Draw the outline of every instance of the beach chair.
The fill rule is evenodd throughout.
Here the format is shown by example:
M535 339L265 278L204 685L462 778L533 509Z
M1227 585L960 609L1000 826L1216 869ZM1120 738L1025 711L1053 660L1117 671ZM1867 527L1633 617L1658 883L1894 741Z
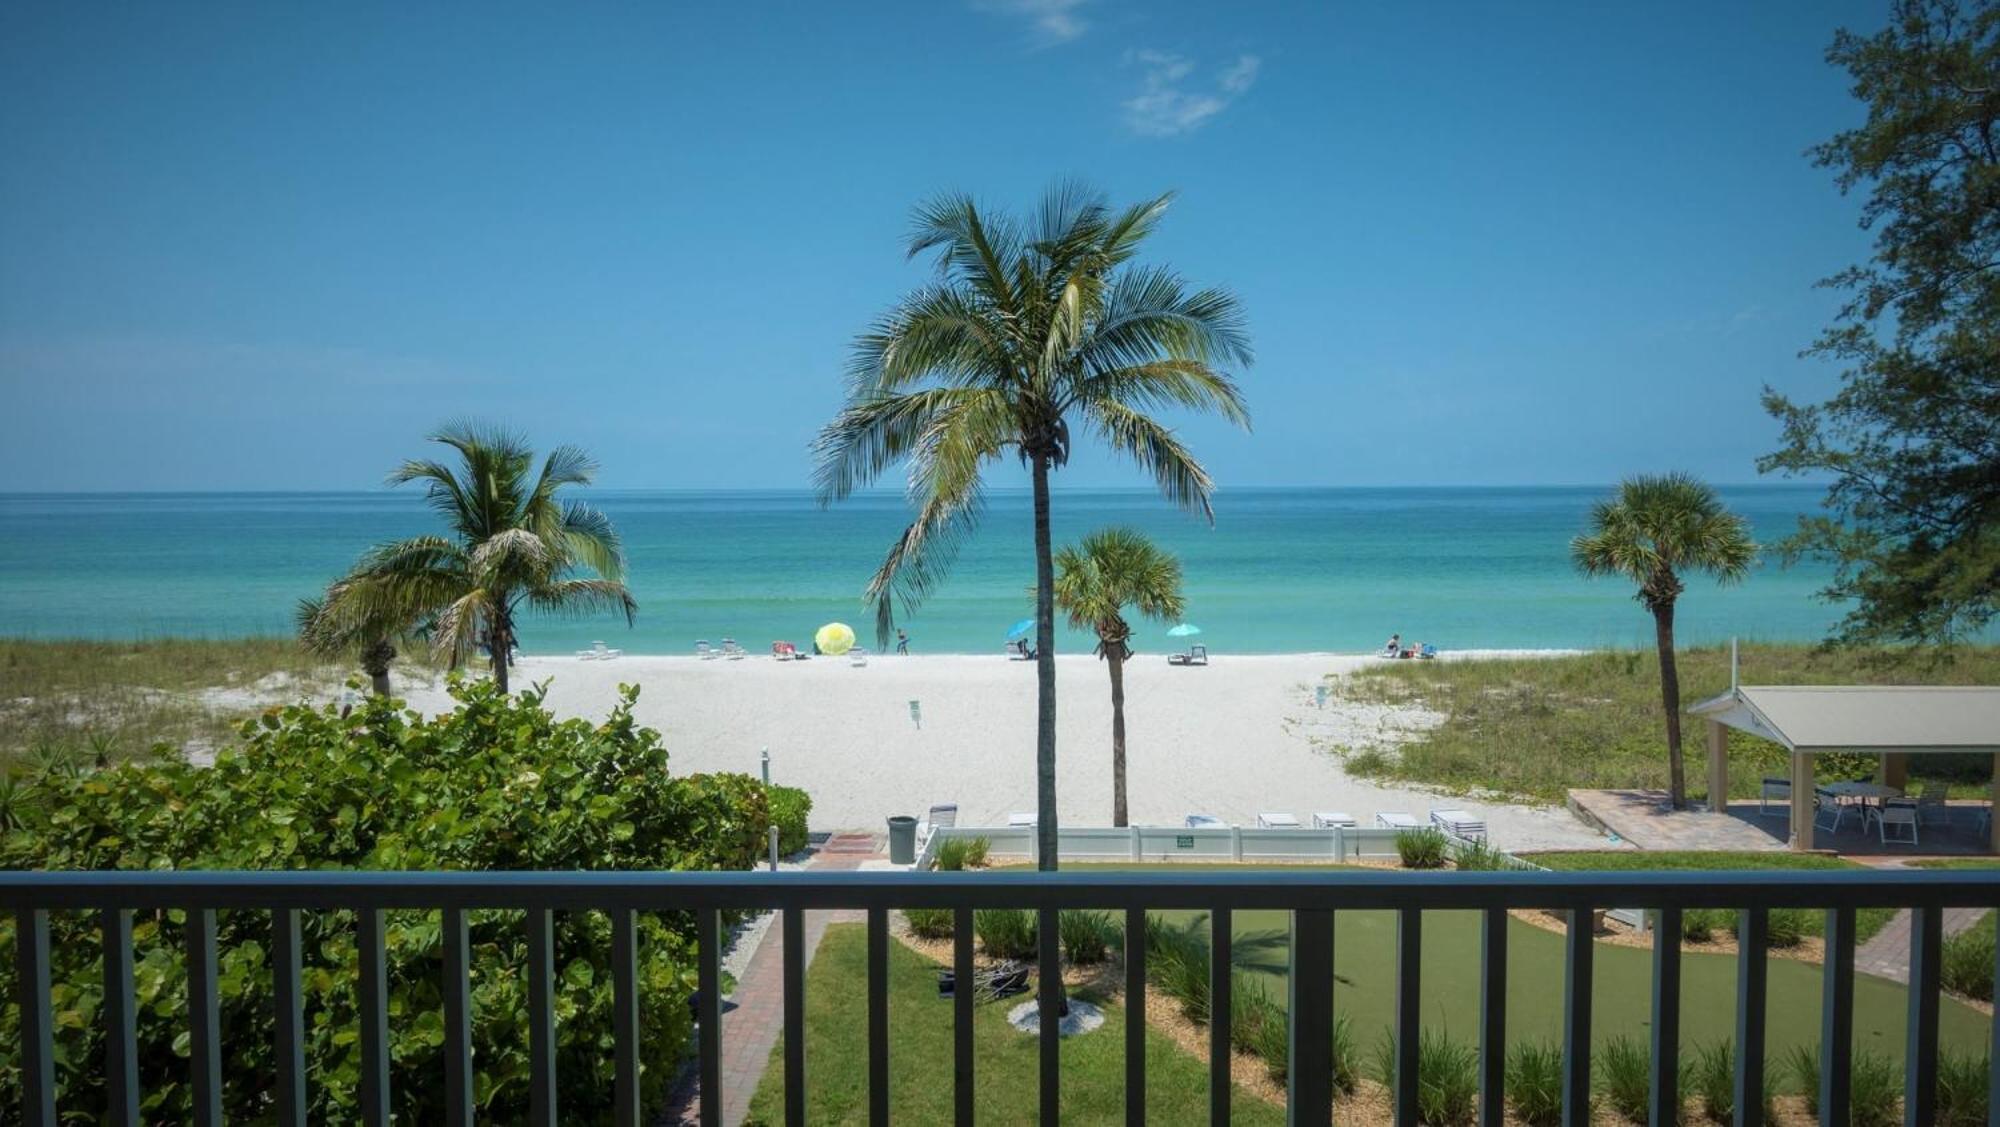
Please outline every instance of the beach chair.
M1789 813L1791 794L1791 781L1786 777L1764 777L1761 781L1758 816L1777 816ZM1773 809L1773 802L1780 804Z
M1020 828L1033 827L1038 824L1038 816L1031 812L1013 812L1008 815L1008 828Z
M958 812L957 804L936 804L931 806L923 821L919 823L916 833L916 851L921 855L932 837L938 829L955 826Z
M1187 652L1168 655L1169 664L1187 666L1199 665L1204 666L1208 663L1208 657L1205 645L1197 644L1191 646Z
M579 660L594 660L598 657L597 648L587 648L574 651L574 657ZM596 642L595 647L603 647L603 642Z
M1484 841L1487 836L1487 825L1481 820L1460 809L1432 809L1430 813L1430 820L1433 825L1447 833L1466 839Z
M718 656L718 652L712 648L707 640L698 640L695 644L695 656L702 660L711 660Z
M1257 816L1257 825L1261 828L1275 828L1296 829L1301 828L1301 824L1294 814L1282 812L1260 812Z
M1815 807L1814 818L1814 828L1837 832L1848 810L1848 806L1822 788L1816 788L1814 800Z
M1353 816L1345 812L1319 812L1312 815L1313 828L1344 828L1349 829L1356 828L1358 824Z
M1035 653L1024 638L1007 641L1004 648L1010 660L1028 661L1034 659Z
M592 643L590 649L577 652L577 656L583 660L609 660L622 655L622 650L609 648L600 639Z
M1919 831L1918 827L1920 807L1919 801L1891 799L1886 801L1876 817L1879 840L1885 845L1890 842L1889 827L1898 827L1898 841L1903 839L1903 830L1907 830L1907 844L1917 845L1919 841Z
M1422 825L1409 813L1393 812L1378 812L1375 817L1375 822L1378 827L1401 831L1419 829Z
M1218 817L1203 813L1191 813L1186 816L1184 824L1185 828L1209 829L1220 828L1227 828L1225 823Z
M868 652L865 648L856 646L848 651L849 663L851 667L865 667L868 663Z
M785 641L774 641L771 648L773 658L780 661L791 661L797 657L797 650L795 644Z
M747 656L747 652L734 638L723 638L721 645L721 652L723 657L728 660L740 660Z

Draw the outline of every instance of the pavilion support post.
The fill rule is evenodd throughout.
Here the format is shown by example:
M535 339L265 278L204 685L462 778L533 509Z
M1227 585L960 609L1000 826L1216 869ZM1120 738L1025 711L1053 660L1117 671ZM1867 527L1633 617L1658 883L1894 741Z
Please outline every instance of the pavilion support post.
M1908 769L1908 752L1885 752L1880 755L1878 780L1881 785L1901 790L1907 785Z
M1991 808L1989 822L1989 850L2000 854L2000 752L1994 755L1994 768L1989 797Z
M1711 718L1706 724L1706 738L1708 757L1708 796L1709 809L1716 813L1726 813L1728 799L1727 728L1721 723Z
M1813 757L1807 753L1795 750L1791 754L1791 848L1796 851L1811 851L1815 846L1814 838L1815 830L1813 809L1814 789L1814 770Z

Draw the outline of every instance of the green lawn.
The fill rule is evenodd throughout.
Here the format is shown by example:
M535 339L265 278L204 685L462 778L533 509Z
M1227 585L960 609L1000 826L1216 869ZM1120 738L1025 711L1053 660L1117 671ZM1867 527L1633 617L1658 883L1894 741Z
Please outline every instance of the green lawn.
M1867 867L1836 856L1776 852L1669 851L1609 850L1605 851L1568 851L1527 854L1524 858L1551 869L1566 871L1655 871L1844 870L1863 869ZM1862 908L1856 912L1857 939L1864 942L1875 935L1895 914L1895 908ZM1824 912L1799 910L1795 914L1802 934L1814 936L1824 935Z
M814 1123L865 1123L867 1111L866 935L861 924L830 925L808 973L806 1016L808 1035L808 1120ZM951 1068L953 1005L936 994L935 964L893 940L890 947L891 1102L901 1123L942 1123L951 1119L953 1091ZM1024 997L978 1006L976 1084L982 1121L998 1123L1033 1122L1037 1113L1038 1042L1007 1025L1005 1014ZM1124 1012L1108 1005L1105 1025L1095 1032L1063 1042L1063 1119L1065 1123L1115 1123L1123 1120ZM1207 1123L1207 1065L1156 1032L1147 1039L1148 1122L1191 1125ZM751 1107L748 1124L783 1122L783 1043L776 1048ZM1283 1111L1238 1090L1233 1102L1234 1124L1282 1124Z
M1649 651L1603 651L1549 658L1377 663L1328 683L1338 697L1363 701L1414 701L1446 715L1444 723L1394 750L1327 747L1358 774L1460 790L1482 789L1560 803L1569 788L1665 787L1668 772L1657 660ZM1798 645L1744 645L1742 679L1752 684L1992 684L2000 681L2000 646L1965 646L1945 665L1930 653L1904 651L1899 660L1885 660L1880 652ZM1725 691L1730 683L1727 646L1689 648L1678 654L1683 703L1690 704ZM1752 798L1762 776L1783 771L1780 747L1731 730L1731 794ZM1991 775L1991 757L1914 756L1912 776L1983 787ZM1701 726L1687 724L1688 785L1698 798L1706 789ZM1872 771L1870 757L1829 757L1822 770L1825 777Z

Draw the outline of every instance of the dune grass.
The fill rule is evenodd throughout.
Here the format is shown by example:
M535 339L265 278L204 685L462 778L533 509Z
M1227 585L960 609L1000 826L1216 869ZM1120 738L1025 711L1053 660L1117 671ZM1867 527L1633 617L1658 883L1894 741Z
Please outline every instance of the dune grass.
M862 924L830 925L808 971L806 1000L808 1121L817 1124L863 1123L867 1118L866 935ZM937 995L934 963L894 941L889 948L891 1105L899 1122L938 1123L951 1121L953 1092L951 1069L953 1005ZM1008 1025L1005 1013L1025 999L1018 997L976 1008L976 1091L982 1122L1033 1123L1037 1112L1038 1042ZM1124 1010L1080 989L1075 996L1105 1005L1106 1022L1098 1031L1063 1042L1063 1121L1081 1123L1122 1123L1124 1104ZM1148 1122L1198 1124L1207 1123L1207 1065L1156 1031L1147 1036ZM753 1100L745 1124L783 1123L783 1044L780 1040ZM1238 1089L1232 1100L1232 1123L1281 1125L1283 1111Z
M1366 702L1410 702L1445 715L1444 723L1396 748L1329 747L1353 772L1378 779L1560 802L1568 788L1665 787L1668 773L1657 661L1651 651L1600 651L1585 654L1521 659L1380 662L1328 682L1337 698ZM1752 684L2000 684L2000 646L1962 647L1949 656L1821 649L1815 646L1755 644L1741 648L1742 680ZM1730 680L1727 646L1684 649L1679 660L1683 707L1727 690ZM1730 731L1731 795L1754 798L1760 778L1784 766L1779 746ZM1913 777L1959 784L1984 784L1991 774L1991 757L1919 756L1910 762ZM1689 721L1684 728L1690 793L1703 798L1706 786L1701 725ZM1822 773L1863 773L1874 768L1872 759L1854 756L1855 763L1827 762Z
M218 744L231 738L234 724L257 707L214 707L198 697L203 689L248 687L275 673L327 687L338 685L351 670L306 654L293 639L268 637L230 640L160 639L128 642L0 639L0 763L58 748L111 761L151 754L154 745Z

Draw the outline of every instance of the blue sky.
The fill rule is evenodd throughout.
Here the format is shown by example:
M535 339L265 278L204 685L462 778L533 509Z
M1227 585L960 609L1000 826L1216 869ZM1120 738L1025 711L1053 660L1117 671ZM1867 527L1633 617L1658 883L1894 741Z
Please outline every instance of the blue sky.
M606 487L803 487L811 435L838 404L848 340L928 270L899 252L911 204L946 188L1025 208L1052 179L1081 176L1124 200L1171 188L1180 194L1150 257L1240 294L1259 358L1243 376L1255 433L1187 419L1184 434L1228 485L1596 483L1637 471L1684 467L1719 481L1748 481L1776 432L1756 403L1765 382L1810 398L1834 386L1837 371L1799 357L1837 302L1814 281L1866 255L1857 209L1802 152L1862 114L1822 55L1835 26L1878 27L1882 3L1241 5L1035 0L875 4L320 5L29 3L0 6L0 490L370 488L440 420L472 414L596 452ZM1143 484L1127 468L1086 453L1063 476L1068 485Z

